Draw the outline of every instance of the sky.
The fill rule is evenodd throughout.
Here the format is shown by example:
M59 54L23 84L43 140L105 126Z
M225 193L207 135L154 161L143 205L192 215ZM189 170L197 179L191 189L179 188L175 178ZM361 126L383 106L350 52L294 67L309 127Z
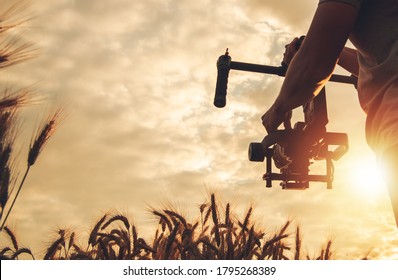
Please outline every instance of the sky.
M67 108L68 116L43 151L28 178L10 218L9 224L15 231L19 240L39 255L43 254L46 246L54 239L58 228L69 228L84 236L102 215L111 210L119 211L129 216L137 226L140 234L150 237L157 225L148 209L171 205L194 221L199 215L198 205L209 199L209 194L215 192L222 202L232 202L238 216L253 205L255 219L269 231L277 230L289 219L302 226L305 249L314 254L331 237L341 258L354 258L371 249L375 258L398 259L398 232L395 226L388 195L380 179L374 176L377 163L365 140L364 131L365 115L360 109L354 86L329 83L326 87L329 116L328 131L349 133L350 151L335 164L334 190L327 190L324 184L313 183L307 191L284 191L275 182L273 188L267 189L262 179L265 164L247 161L248 143L261 141L265 134L260 118L274 100L283 80L279 77L231 70L229 78L227 104L225 108L214 108L213 102L217 71L216 60L228 48L233 61L238 61L279 66L285 46L293 37L305 34L317 5L317 0L290 1L284 0L222 0L218 1L158 0L139 1L133 0L56 0L38 0L31 3L28 11L34 18L22 28L21 36L35 43L41 54L37 58L1 71L0 82L18 88L38 83L44 99L43 103L25 108L22 115L21 148L20 157L24 156L36 123L43 113L60 104ZM301 119L301 110L294 111L294 119ZM336 73L347 74L343 70L336 68ZM21 171L25 168L22 160Z

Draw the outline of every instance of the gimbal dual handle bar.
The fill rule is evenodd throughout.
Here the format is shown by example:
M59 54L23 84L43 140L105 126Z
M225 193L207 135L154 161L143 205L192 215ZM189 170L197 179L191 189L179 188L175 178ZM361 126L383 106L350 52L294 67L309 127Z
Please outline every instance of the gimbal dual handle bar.
M262 65L231 61L231 57L230 57L227 49L226 53L218 58L217 65L218 73L215 93L214 104L216 107L221 108L225 107L226 103L227 88L229 72L231 69L252 72L277 75L280 76L285 76L286 72L286 66L283 65L278 67L274 66ZM353 76L348 76L333 74L330 79L330 81L335 82L357 85L357 78Z

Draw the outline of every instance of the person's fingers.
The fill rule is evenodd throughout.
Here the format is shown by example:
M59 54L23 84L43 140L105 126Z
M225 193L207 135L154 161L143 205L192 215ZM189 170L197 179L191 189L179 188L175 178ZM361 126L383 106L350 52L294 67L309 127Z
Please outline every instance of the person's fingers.
M299 39L296 36L289 44L285 46L285 50L283 58L283 62L289 65L290 62L293 58L297 51L296 46L297 43Z
M292 111L290 111L286 113L286 116L284 121L283 122L284 128L288 130L291 130L292 128L291 120L292 116Z

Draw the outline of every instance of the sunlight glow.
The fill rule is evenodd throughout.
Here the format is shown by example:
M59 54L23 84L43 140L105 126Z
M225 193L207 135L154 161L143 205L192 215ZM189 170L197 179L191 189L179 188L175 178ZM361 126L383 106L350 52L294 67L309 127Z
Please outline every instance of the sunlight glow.
M377 164L376 160L370 159L362 159L357 160L351 164L350 171L350 179L351 183L362 195L369 196L373 196L382 194L385 190L383 175L384 173L381 166Z

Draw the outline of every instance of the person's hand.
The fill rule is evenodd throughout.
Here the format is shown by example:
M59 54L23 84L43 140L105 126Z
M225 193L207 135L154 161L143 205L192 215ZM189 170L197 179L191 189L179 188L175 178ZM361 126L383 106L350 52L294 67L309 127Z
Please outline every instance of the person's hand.
M283 55L283 63L286 63L284 64L289 65L291 61L296 54L298 50L297 46L299 39L300 38L295 37L292 41L292 42L286 45L285 46L285 51Z
M262 117L262 123L266 130L268 134L277 130L279 126L283 123L286 130L287 129L292 129L291 124L292 111L285 112L281 112L275 109L274 105L270 107L270 108Z

